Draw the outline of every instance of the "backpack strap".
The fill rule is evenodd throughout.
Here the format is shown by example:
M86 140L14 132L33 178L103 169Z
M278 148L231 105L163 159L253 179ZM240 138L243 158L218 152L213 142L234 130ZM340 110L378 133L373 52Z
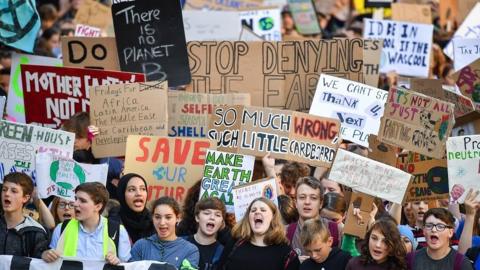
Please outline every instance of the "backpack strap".
M114 220L109 218L108 221L108 234L110 238L114 241L116 249L117 255L118 255L119 246L120 228L120 223Z
M288 267L290 263L294 258L298 256L298 254L294 251L296 250L291 249L289 253L288 252L287 257L284 264L284 268L282 269L286 270Z
M338 247L339 245L339 235L338 224L334 222L328 222L328 229L329 227L330 234L333 239L332 247Z
M61 235L70 221L70 219L65 219L67 220L64 220L61 226L60 235Z
M216 264L220 259L224 249L224 246L217 241L217 246L215 250L215 252L212 259L212 264Z
M454 262L454 270L459 270L463 269L461 267L465 256L462 254L458 252L456 252Z
M294 222L296 223L292 223L288 225L287 230L287 237L290 242L291 243L293 239L294 235L298 225L298 222Z

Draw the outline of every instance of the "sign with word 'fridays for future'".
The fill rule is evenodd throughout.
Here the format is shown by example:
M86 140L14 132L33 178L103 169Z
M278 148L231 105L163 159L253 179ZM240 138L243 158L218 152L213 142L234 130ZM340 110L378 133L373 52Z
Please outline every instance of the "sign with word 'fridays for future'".
M454 104L443 101L415 92L399 88L390 89L379 131L378 139L383 142L434 158L440 159L444 157L445 153L445 143L454 125Z
M181 6L178 0L164 0L160 1L144 0L132 0L134 1L117 2L112 5L112 13L120 65L123 71L137 72L144 73L147 81L159 81L168 80L169 87L173 87L187 84L191 81L184 29L182 17Z
M380 124L380 119L383 114L385 103L389 92L353 81L322 74L321 74L310 110L310 114L339 119L342 124L340 131L342 139L348 140L366 147L368 147L368 136L371 134L377 135Z
M336 119L321 117L299 112L258 107L236 106L217 106L211 116L209 127L208 137L216 141L218 150L227 152L251 155L258 157L262 157L271 152L272 157L306 163L313 166L330 167L340 142L338 135L340 130L340 121Z
M143 82L145 79L143 74L78 68L57 67L30 65L21 65L21 74L24 91L25 114L27 123L33 123L43 125L47 127L58 128L66 120L78 112L88 112L90 104L90 89L96 86L122 83L137 82Z
M383 51L386 55L386 63L381 68L381 73L387 73L391 71L396 71L399 75L422 77L428 77L430 62L430 58L432 43L433 29L433 25L401 22L397 21L364 19L364 39L384 39Z
M401 170L353 153L342 149L339 149L329 175L328 179L352 188L352 189L396 203L401 204L411 178L411 175Z
M205 156L208 149L216 150L215 142L204 138L177 138L150 136L130 135L127 139L127 143L125 161L125 173L136 173L145 177L148 185L148 200L151 201L157 199L162 196L171 196L179 202L183 201L189 188L193 186L196 182L202 179L205 161Z
M78 185L89 182L98 182L106 185L108 170L108 164L84 164L76 162L72 159L54 155L47 153L38 153L36 156L36 166L37 178L36 185L40 198L47 198L53 195L67 200L74 201L75 199L75 189Z
M200 193L200 199L211 197L216 197L222 200L226 206L227 212L234 213L233 196L233 187L250 182L253 176L253 172L255 160L254 156L243 155L239 154L222 152L213 150L208 150L207 152L203 176Z
M449 180L450 200L453 203L463 203L466 195L469 189L478 190L480 189L480 140L480 135L470 135L472 136L449 137L447 141L447 151L448 173Z
M73 149L75 137L74 133L46 128L35 125L31 125L11 122L2 120L0 123L0 147L5 151L0 157L0 181L2 181L5 175L11 172L24 172L35 179L35 153L50 153L69 158L73 158Z

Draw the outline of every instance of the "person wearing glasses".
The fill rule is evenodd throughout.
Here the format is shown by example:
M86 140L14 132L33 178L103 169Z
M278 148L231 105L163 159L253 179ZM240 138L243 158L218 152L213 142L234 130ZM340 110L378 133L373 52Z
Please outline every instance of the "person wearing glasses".
M74 201L70 201L62 198L57 197L56 196L52 202L50 210L55 222L55 225L62 223L66 220L75 218L74 203Z
M462 254L450 247L450 240L454 234L454 224L455 220L452 214L447 210L443 208L432 208L425 213L423 219L423 230L427 246L413 253L409 253L407 256L407 262L410 270L473 270L472 266L469 260Z

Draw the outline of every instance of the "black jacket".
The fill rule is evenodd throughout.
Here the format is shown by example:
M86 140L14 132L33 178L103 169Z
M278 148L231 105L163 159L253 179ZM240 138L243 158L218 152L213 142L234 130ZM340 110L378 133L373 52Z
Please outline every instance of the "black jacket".
M351 255L347 252L343 251L338 248L332 248L326 260L321 263L317 263L311 259L308 259L303 262L300 267L300 270L313 270L313 269L317 270L321 269L328 270L341 270L345 269L347 264L351 257Z

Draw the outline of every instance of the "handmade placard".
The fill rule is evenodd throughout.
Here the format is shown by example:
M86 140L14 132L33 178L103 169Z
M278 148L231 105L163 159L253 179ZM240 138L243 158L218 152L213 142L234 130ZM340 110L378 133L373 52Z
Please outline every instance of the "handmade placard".
M70 67L87 68L107 70L120 70L116 45L114 37L101 37L97 38L81 37L62 37L61 41L62 45L63 63L65 67Z
M480 16L480 3L476 3L474 7L467 10L470 12L463 22L454 34L453 38L447 45L444 49L444 53L452 59L454 59L454 53L453 44L452 44L455 39L459 38L480 39L480 22L478 19ZM459 1L460 3L465 2L469 2L467 1Z
M293 17L297 31L301 34L306 35L317 34L322 32L320 28L315 10L312 1L308 0L288 0L288 6Z
M443 101L418 93L400 88L392 88L390 90L384 113L378 135L379 140L408 150L434 158L441 159L445 156L445 143L454 125L454 105L448 102Z
M480 37L478 38L456 38L452 40L453 48L453 54L455 72L470 64L474 61L480 58Z
M385 103L389 92L380 89L356 82L324 74L321 74L310 110L310 114L316 115L324 117L329 117L340 120L341 124L340 135L344 140L348 140L366 147L368 147L368 136L371 134L377 135L380 124L380 119L383 114Z
M264 197L274 202L274 204L278 206L278 190L276 181L275 177L271 179L267 179L255 181L248 184L240 185L233 188L233 197L235 218L238 223L243 218L248 207L253 200L260 197Z
M329 175L328 179L332 180L349 187L356 191L359 191L392 202L400 204L402 203L407 187L410 181L411 175L398 169L356 154L347 151L339 148Z
M257 35L261 37L263 40L270 41L282 41L282 35L281 30L282 26L281 11L279 8L272 8L270 9L255 9L243 11L240 11L239 14L241 21L241 25L245 26L251 30Z
M241 28L239 12L233 11L200 10L183 10L183 22L185 33L186 41L197 41L228 40L232 41L237 40L241 30Z
M480 82L480 59L474 60L474 62L463 68L459 71L453 74L453 78L454 78L458 87L463 95L470 98L474 103L476 111L480 109L480 86L479 88Z
M340 121L332 118L320 117L298 112L257 107L237 106L216 106L210 120L208 137L216 141L218 150L228 152L244 154L262 157L269 153L274 157L306 163L313 166L330 167L339 144Z
M252 179L255 160L255 156L243 155L239 154L222 152L213 150L208 150L207 152L200 192L200 199L211 197L216 197L222 200L226 207L228 213L234 213L233 194L232 189L236 186L249 183Z
M128 135L132 135L167 136L167 123L168 117L167 102L168 98L167 93L167 82L146 82L144 83L120 84L101 86L96 86L91 93L90 106L90 123L98 128L99 132L94 138L92 142L92 150L95 158L108 157L124 156L127 138Z

